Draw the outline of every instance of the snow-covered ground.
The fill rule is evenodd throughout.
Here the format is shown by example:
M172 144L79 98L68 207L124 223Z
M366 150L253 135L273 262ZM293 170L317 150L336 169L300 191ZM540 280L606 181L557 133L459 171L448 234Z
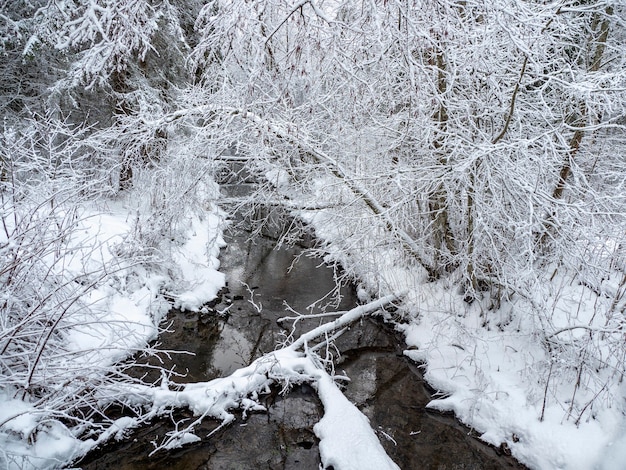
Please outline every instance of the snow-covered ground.
M585 328L569 328L574 317L577 325L591 325L602 300L583 285L554 277L559 296L551 296L550 286L537 286L535 299L504 300L498 309L489 310L479 298L469 305L446 281L428 282L399 262L394 252L381 247L359 250L335 215L321 211L304 215L326 242L330 257L343 263L362 280L364 299L368 292L391 299L403 296L403 319L397 326L406 334L408 357L425 364L425 377L442 395L428 405L435 409L453 411L459 419L480 433L483 440L498 446L504 445L521 461L533 469L587 469L616 470L626 467L626 423L623 417L624 386L605 377L612 372L598 367L597 383L578 383L575 368L552 369L545 345L546 335L565 335L572 341L583 339ZM124 201L108 202L105 210L88 207L70 244L67 260L59 265L75 276L100 266L116 266L116 272L83 293L80 304L89 307L74 311L66 333L67 351L58 367L78 377L86 371L98 373L141 348L158 335L158 326L171 304L163 300L166 293L180 309L197 310L214 298L226 280L219 270L219 251L222 246L223 215L216 207L201 216L188 216L178 237L167 244L171 262L161 266L127 263L121 254L132 233L132 213ZM145 408L144 421L175 407L189 407L200 419L211 417L230 423L233 409L262 410L257 397L272 383L311 382L317 389L326 413L316 428L323 463L337 469L398 468L383 451L366 418L343 396L328 373L321 368L306 346L319 332L264 357L226 377L206 383L188 384L180 391L164 378L160 386L128 385L120 389L108 382L98 391L103 400L109 394L127 395L125 401ZM58 468L109 438L124 438L124 431L141 424L136 418L120 418L98 435L76 438L82 427L67 428L57 416L5 388L0 393L0 465L9 468ZM192 424L165 437L160 447L170 448L199 440ZM538 327L530 302L550 307L549 324ZM373 300L366 309L345 315L362 315L383 304Z
M315 227L317 236L326 241L330 260L339 261L363 282L362 295L372 292L379 296L407 291L398 328L406 335L407 348L404 354L425 366L425 378L441 395L428 405L434 409L454 412L458 419L478 432L483 440L494 445L508 447L516 458L532 469L592 469L617 470L626 468L626 422L624 418L626 386L614 377L612 368L598 365L594 376L581 379L573 365L597 361L598 357L571 357L567 348L554 352L558 366L552 366L545 342L552 334L565 336L565 346L585 338L586 327L596 328L600 314L611 300L598 295L582 283L573 281L574 276L558 275L535 287L535 299L515 297L504 301L495 309L479 299L469 304L463 300L463 295L446 280L427 282L424 275L403 267L405 263L396 251L387 249L371 237L369 249L362 231L350 229L335 211L300 214ZM606 342L591 350L608 362L612 359L610 327L603 325L607 330ZM542 306L549 313L537 316L537 306ZM621 336L612 340L623 341Z
M5 387L0 395L0 467L11 469L46 469L63 467L99 444L111 439L124 439L128 430L141 425L173 408L189 408L200 420L208 417L221 420L225 426L234 419L231 410L255 411L264 410L258 399L274 383L292 384L308 382L316 387L324 407L324 417L314 428L319 438L322 463L340 470L397 469L397 465L386 455L367 419L344 395L307 347L318 337L328 338L329 332L374 311L395 297L391 296L356 308L332 322L332 326L321 327L296 340L292 345L268 354L228 376L205 383L186 384L182 390L164 377L158 386L103 381L94 393L104 404L114 395L116 401L144 409L141 417L121 417L88 436L82 435L85 426L68 427L53 409L46 409ZM219 270L218 250L225 245L222 236L223 214L216 207L202 216L191 216L184 223L183 235L165 244L171 260L159 267L150 262L143 264L126 263L123 253L132 238L132 204L122 201L108 201L105 211L88 206L67 247L67 261L62 263L68 278L81 277L87 270L116 265L115 276L104 278L84 292L79 302L86 307L72 313L66 326L67 358L59 366L68 381L82 380L85 375L103 375L112 370L111 365L141 350L158 335L158 326L171 306L164 298L163 292L174 299L174 305L183 309L198 311L217 295L226 280ZM193 429L195 422L171 431L158 446L167 449L198 441Z
M165 263L163 267L139 264L123 255L124 246L132 240L132 211L127 200L107 201L105 210L91 206L83 208L80 220L65 248L65 257L62 262L48 263L66 279L80 279L90 273L110 269L79 296L74 303L82 307L67 312L60 327L65 345L64 353L51 358L49 363L42 363L42 373L51 375L51 385L71 393L73 381L98 380L97 376L110 372L109 367L146 347L147 343L157 337L159 325L171 306L164 298L164 292L175 299L175 306L195 311L214 298L225 282L224 275L219 272L218 250L225 245L222 236L223 215L216 209L200 217L191 217L187 220L184 240L169 241L168 248L173 264ZM74 436L82 430L80 426L70 429L62 423L53 404L42 406L16 394L14 389L2 387L0 391L0 468L57 468L124 428L137 424L130 420L122 420L100 436L82 441ZM49 372L52 367L60 372Z

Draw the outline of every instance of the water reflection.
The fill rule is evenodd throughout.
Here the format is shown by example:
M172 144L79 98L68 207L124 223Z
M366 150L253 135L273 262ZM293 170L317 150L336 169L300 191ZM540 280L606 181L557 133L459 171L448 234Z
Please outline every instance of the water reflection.
M220 333L220 337L216 342L208 362L208 367L206 373L207 377L217 377L229 375L237 369L249 365L252 354L254 343L248 339L245 335L236 328L225 322Z

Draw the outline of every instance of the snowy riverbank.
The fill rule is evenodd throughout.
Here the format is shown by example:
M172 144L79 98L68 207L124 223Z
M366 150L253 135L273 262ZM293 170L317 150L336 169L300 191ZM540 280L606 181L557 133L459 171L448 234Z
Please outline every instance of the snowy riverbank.
M349 408L331 380L295 349L304 342L265 357L227 377L210 382L190 384L179 392L165 379L155 387L103 379L117 369L116 363L142 349L158 335L158 325L171 305L165 297L183 309L198 310L215 296L226 280L219 270L219 250L222 245L223 214L216 208L202 215L189 216L178 224L178 236L159 245L162 262L131 263L125 254L133 240L132 209L128 200L106 203L105 209L86 208L65 247L64 276L75 281L97 267L107 267L109 273L87 288L77 301L81 308L70 311L61 324L66 348L56 350L41 367L61 401L72 403L86 391L73 383L101 384L94 397L103 402L113 395L144 409L143 416L119 418L85 433L91 422L66 426L64 418L78 410L75 404L53 408L54 403L24 399L5 386L0 405L2 459L8 468L57 468L111 437L123 438L126 430L136 427L170 408L187 407L199 415L231 422L230 409L259 410L258 392L279 381L316 383L326 408L326 417L315 430L324 443L323 461L349 469L359 456L338 443L344 435L331 423L349 411L354 430L368 436L366 442L377 442L366 421L356 408ZM531 299L512 298L503 300L499 308L490 308L487 298L469 303L445 281L428 282L373 238L370 247L351 238L348 224L337 224L337 216L320 211L306 216L321 239L326 240L329 257L340 262L363 282L362 297L404 295L403 308L394 318L407 338L406 356L425 365L425 378L443 395L429 405L435 409L453 411L458 418L481 434L482 439L512 454L529 467L539 469L621 469L625 437L619 384L610 388L602 401L591 402L590 388L570 381L567 369L550 369L543 336L538 334ZM599 301L579 283L560 288L558 297L549 297L549 282L543 290L539 285L533 302L552 307L551 326L557 332L563 331L574 308L579 322L590 322ZM174 433L161 445L166 448L199 440L192 427ZM378 446L371 445L373 459L395 466Z
M198 421L180 423L156 445L165 450L200 441L200 437L194 433L196 422L211 417L226 425L235 420L231 410L264 411L260 397L276 384L286 387L299 383L311 383L317 390L324 407L324 416L314 428L319 439L322 462L341 470L399 468L386 454L368 420L341 392L334 379L321 365L313 345L318 339L322 343L336 331L394 301L393 294L340 314L338 319L304 334L290 345L265 355L228 376L210 381L177 385L164 374L160 382L152 385L141 383L124 374L133 354L158 354L158 350L148 347L148 342L157 338L160 323L171 306L194 311L203 311L204 305L215 297L226 281L219 271L219 250L223 245L224 214L216 208L203 214L191 215L177 223L177 238L160 240L158 253L129 262L128 249L138 250L132 221L133 203L125 199L86 209L63 249L67 255L61 274L72 283L86 275L86 266L109 274L107 267L116 266L109 276L102 276L74 301L82 307L68 312L59 323L59 334L43 355L40 372L48 381L37 399L5 384L0 399L0 463L8 469L42 469L63 468L108 439L125 440L129 431L175 409L188 408L198 417ZM128 408L120 418L108 418L100 412L117 404ZM60 340L66 343L60 362L58 353ZM49 375L52 370L62 373L62 377Z
M354 230L354 216L344 221L342 215L330 210L302 214L315 228L317 236L326 242L330 260L337 261L363 282L363 291L378 296L407 291L400 318L396 313L397 328L405 334L407 343L406 356L424 365L427 382L442 395L429 404L434 409L454 412L458 419L476 431L483 440L509 453L532 469L591 469L620 470L626 461L626 421L624 417L624 387L621 380L610 380L613 370L601 367L591 383L580 379L570 365L572 351L565 349L552 352L556 361L550 359L545 337L563 333L573 344L585 335L586 329L577 330L572 324L597 328L599 313L611 299L600 297L570 273L557 275L534 287L535 298L528 298L512 295L495 308L488 293L470 303L464 301L464 294L448 279L430 282L395 249L385 244L380 235L384 230L371 220L366 231ZM597 346L600 355L609 356L612 338L607 334L606 342ZM602 289L612 289L609 278ZM537 315L537 309L546 309L546 315Z
M0 465L4 468L58 468L113 435L123 436L124 429L138 425L141 419L128 418L97 424L96 402L103 409L119 400L114 394L124 394L133 383L124 373L126 366L120 362L135 354L151 351L147 344L157 337L160 323L172 305L165 298L174 299L174 305L195 311L215 297L224 284L224 277L219 271L218 251L224 244L222 237L223 215L216 207L202 216L189 215L179 221L179 231L184 237L171 240L162 238L158 252L142 256L128 255L128 250L139 250L133 223L135 209L131 200L123 199L82 207L80 217L58 251L65 256L59 260L51 253L39 260L38 269L50 269L71 288L74 295L57 319L45 310L48 306L42 303L43 314L57 322L56 328L37 330L42 337L37 343L39 364L32 364L27 372L31 381L39 380L41 392L28 395L20 391L20 382L13 384L8 374L21 366L8 355L3 356L4 375L0 392ZM18 324L3 325L2 346L10 352L9 342L37 320L35 309ZM15 240L1 240L8 250L25 250Z

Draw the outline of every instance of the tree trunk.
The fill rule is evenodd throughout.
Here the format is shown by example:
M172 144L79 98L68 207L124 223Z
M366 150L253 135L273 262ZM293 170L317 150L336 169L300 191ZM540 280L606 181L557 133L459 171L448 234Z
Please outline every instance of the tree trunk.
M552 199L555 201L562 199L566 187L567 181L572 171L572 167L575 157L579 150L585 135L585 126L589 117L589 111L585 102L581 100L578 105L576 110L568 117L566 121L569 126L576 128L569 142L568 149L560 169L557 182L552 192ZM613 8L607 5L605 12L607 16L601 21L600 14L596 12L593 17L591 24L592 35L591 40L592 45L595 45L595 49L587 66L587 72L597 72L601 66L610 28L610 22L609 18L613 13ZM538 241L539 247L544 246L552 223L556 218L556 207L552 212L548 214L544 223L544 229Z
M129 115L132 111L129 103L123 96L130 91L126 81L125 72L116 71L111 74L111 86L116 96L120 97L117 102L114 111L116 115ZM133 159L129 152L123 152L119 175L119 190L122 191L130 189L133 184Z
M452 254L456 252L454 241L449 222L446 192L442 184L440 184L430 197L429 207L433 223L432 225L433 245L435 250L434 263L437 276L450 269L450 262L444 258L444 246L448 254ZM441 101L438 109L433 117L437 125L437 129L432 145L438 157L438 163L444 168L448 163L448 157L443 147L448 121L448 113L445 103L445 94L447 90L446 67L443 51L439 49L436 53L434 62L437 68L437 82L438 94Z
M588 110L585 102L580 102L576 113L572 117L568 123L572 126L577 128L570 141L568 153L561 168L558 181L552 195L553 199L561 199L567 179L571 172L571 168L574 158L580 147L584 134L584 126L588 119ZM606 9L607 18L600 22L600 18L598 12L594 16L591 27L593 34L598 32L597 38L592 38L593 43L595 43L595 50L591 61L588 66L588 72L597 72L601 65L608 37L610 26L609 17L613 12L613 8L609 5Z

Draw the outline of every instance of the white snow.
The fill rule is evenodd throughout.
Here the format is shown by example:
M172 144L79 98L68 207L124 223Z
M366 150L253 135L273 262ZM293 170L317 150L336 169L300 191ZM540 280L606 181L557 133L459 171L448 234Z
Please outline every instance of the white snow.
M350 403L337 387L331 377L323 373L317 382L318 394L324 406L324 416L314 427L314 432L320 440L320 456L325 467L332 466L337 469L347 470L380 469L400 469L388 456L370 426L369 421L358 409L354 404Z
M358 295L364 300L373 295L404 296L405 323L398 326L406 336L408 357L425 365L425 379L442 394L429 404L431 408L451 412L481 435L482 440L498 446L505 442L515 457L533 469L584 469L617 470L625 467L626 425L624 418L624 386L603 387L607 372L598 371L594 381L575 387L576 375L572 368L553 372L543 343L550 334L574 341L584 340L586 328L599 328L593 320L602 300L584 286L556 276L553 284L559 286L559 298L551 297L551 285L537 286L535 298L503 302L499 309L487 311L479 299L469 306L445 281L426 283L420 274L403 269L393 252L372 243L368 252L354 253L354 246L333 217L320 211L314 218L304 214L315 227L317 235L329 242L330 256L355 269L363 283ZM176 307L196 311L215 296L226 280L219 270L219 249L225 245L221 235L222 215L216 211L201 217L190 218L185 239L169 246L178 272L127 266L120 257L118 281L97 283L82 296L88 308L75 313L67 335L69 350L62 363L69 371L89 364L94 371L127 356L157 336L159 323L169 306L159 294L164 287L174 294ZM201 418L210 416L228 423L235 419L231 409L263 411L258 398L273 382L290 383L312 382L324 406L324 416L314 429L319 438L322 463L338 470L400 468L386 454L365 416L345 398L330 375L306 353L297 351L320 331L314 331L295 341L292 346L268 355L226 377L206 383L187 384L182 391L150 387L128 388L128 398L151 408L154 417L174 407L187 407ZM125 431L140 424L133 418L122 418L96 439L81 441L58 420L41 421L37 408L3 390L0 396L0 464L7 468L54 468L109 438L124 439ZM116 247L125 240L131 229L124 205L111 203L107 213L92 209L83 220L83 234L64 266L77 274L97 265L116 264ZM192 422L189 427L169 434L161 446L166 449L197 441ZM546 307L544 336L538 336L530 301ZM335 321L335 328L365 313L362 308ZM596 346L608 362L612 359L605 345ZM601 289L615 289L614 282L608 279ZM602 394L602 400L591 405L594 394ZM351 256L359 257L359 264L352 264ZM373 269L359 270L359 266L377 266ZM80 252L86 246L100 248ZM353 253L342 248L349 244Z
M79 300L84 307L70 313L63 328L66 340L66 351L58 357L54 366L47 366L46 373L58 381L67 380L66 390L71 390L73 381L105 373L110 365L129 356L157 337L159 324L171 306L160 294L164 286L177 297L176 305L183 309L197 310L213 298L224 285L224 274L217 272L219 250L224 244L220 228L223 214L216 210L206 214L205 218L193 217L189 221L186 241L181 245L172 244L171 253L180 271L172 272L166 264L160 269L131 264L119 255L119 249L131 236L132 228L128 220L132 219L126 200L107 202L108 209L104 211L95 207L85 207L78 229L72 232L73 237L68 243L67 255L63 262L50 262L52 268L62 270L67 277L79 277L90 272L99 272L103 266L111 266L110 276L102 279L94 279ZM10 390L0 390L0 468L57 468L109 438L122 439L126 429L139 425L134 418L120 418L96 439L79 440L62 422L49 417L50 410L41 410L21 399L13 397ZM179 436L178 445L193 441L192 434Z
M602 303L611 301L596 295L580 283L571 283L571 277L562 277L535 287L535 299L504 300L498 310L491 310L478 299L470 305L463 301L462 295L450 287L449 281L426 282L424 275L403 268L403 263L391 249L363 242L364 234L349 232L335 213L300 213L314 226L318 237L328 242L329 257L339 261L354 272L374 294L408 292L403 307L405 322L397 326L406 336L408 358L425 365L425 380L441 394L428 405L440 411L453 411L458 419L478 432L483 440L496 446L506 443L516 458L532 469L607 469L616 470L626 468L624 402L626 388L622 385L606 386L612 370L598 370L594 381L576 386L575 360L565 355L559 359L562 368L551 372L543 338L554 332L571 341L580 341L585 338L586 327L597 324ZM606 361L612 361L610 343L595 346ZM532 310L541 304L547 313L539 318ZM540 326L544 334L537 334L537 321L548 321ZM370 238L374 236L376 223L372 223ZM591 404L596 394L603 397ZM353 242L355 236L362 237L359 243ZM360 296L367 297L360 287ZM571 329L572 324L582 327Z
M190 229L187 240L183 246L176 249L173 257L182 272L182 284L192 287L179 294L174 306L183 310L197 311L202 305L215 298L218 292L225 284L224 274L217 271L219 267L219 249L225 246L219 227L221 220L220 215L208 213L206 221L193 220Z

